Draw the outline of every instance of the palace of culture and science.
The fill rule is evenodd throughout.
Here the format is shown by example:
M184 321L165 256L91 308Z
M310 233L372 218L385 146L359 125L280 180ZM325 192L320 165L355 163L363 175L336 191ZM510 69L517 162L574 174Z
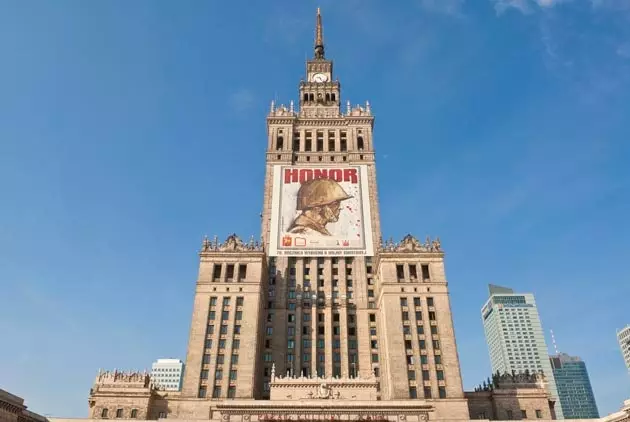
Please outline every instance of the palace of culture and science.
M408 235L398 242L382 240L375 163L374 120L369 103L358 107L342 101L340 84L333 71L333 62L325 55L321 14L317 12L313 59L307 60L305 79L299 82L299 102L286 105L272 104L267 117L266 169L260 241L229 235L226 240L206 239L202 243L184 374L181 391L167 391L152 383L148 373L111 371L99 372L88 396L89 419L202 420L249 422L276 420L365 420L402 422L471 420L554 419L554 402L546 391L544 378L538 374L497 374L473 392L464 392L444 265L444 254L439 239L420 239Z

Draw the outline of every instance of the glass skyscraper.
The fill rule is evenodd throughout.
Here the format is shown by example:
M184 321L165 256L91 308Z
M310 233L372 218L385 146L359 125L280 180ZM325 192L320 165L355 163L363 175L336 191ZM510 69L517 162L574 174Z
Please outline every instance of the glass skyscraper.
M489 289L490 297L481 310L485 334L489 350L492 369L493 373L500 372L544 372L547 389L555 402L555 412L558 419L563 419L563 409L558 396L553 373L550 363L548 351L534 296L529 293L516 293L511 289L490 284Z
M573 357L564 353L560 353L550 357L551 364L561 405L565 419L581 419L600 418L585 363L578 357Z

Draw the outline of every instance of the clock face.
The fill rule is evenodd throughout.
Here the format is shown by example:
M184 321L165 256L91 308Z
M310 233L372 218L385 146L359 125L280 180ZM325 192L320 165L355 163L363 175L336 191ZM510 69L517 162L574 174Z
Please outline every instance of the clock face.
M321 83L322 82L326 82L328 79L327 75L322 73L317 73L312 76L312 80L315 82Z

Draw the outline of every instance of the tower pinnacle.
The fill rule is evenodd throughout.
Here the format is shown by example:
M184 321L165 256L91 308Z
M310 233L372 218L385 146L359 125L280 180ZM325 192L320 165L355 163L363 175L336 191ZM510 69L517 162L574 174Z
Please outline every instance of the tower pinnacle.
M316 24L315 45L314 52L315 50L315 59L324 59L324 50L323 35L322 20L320 10L320 8L317 8Z

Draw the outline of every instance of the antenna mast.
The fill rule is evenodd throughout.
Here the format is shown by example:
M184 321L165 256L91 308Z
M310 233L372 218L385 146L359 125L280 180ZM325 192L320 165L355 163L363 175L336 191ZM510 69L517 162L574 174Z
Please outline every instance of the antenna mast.
M559 354L559 353L556 342L554 334L552 329L550 329L551 336L552 342L554 348L555 354Z

